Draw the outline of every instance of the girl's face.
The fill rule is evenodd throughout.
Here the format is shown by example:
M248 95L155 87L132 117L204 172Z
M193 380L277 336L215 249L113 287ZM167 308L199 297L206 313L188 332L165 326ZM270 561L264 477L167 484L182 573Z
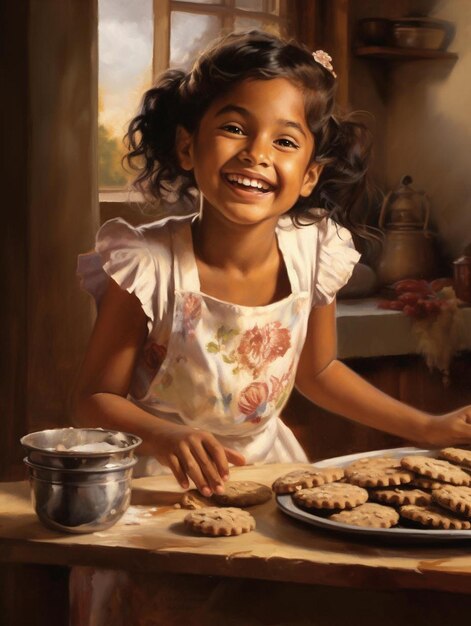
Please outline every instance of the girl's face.
M237 85L225 95L215 100L202 118L198 129L192 136L180 126L177 138L177 150L182 167L188 171L193 170L196 182L203 196L203 212L211 211L233 223L248 225L271 219L275 220L290 209L301 195L308 196L317 182L321 169L320 165L310 163L314 148L314 139L306 123L302 91L286 79L277 78L269 80L246 80Z

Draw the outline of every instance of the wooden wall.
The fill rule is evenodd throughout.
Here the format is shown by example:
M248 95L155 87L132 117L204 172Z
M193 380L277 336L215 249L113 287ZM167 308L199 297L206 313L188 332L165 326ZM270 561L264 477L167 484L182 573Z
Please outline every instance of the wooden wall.
M28 243L26 235L28 231L28 195L25 181L27 173L29 140L28 133L28 70L29 66L26 23L29 17L28 3L0 3L0 42L1 58L15 61L2 64L2 84L10 87L2 90L1 106L2 142L2 176L5 183L2 187L4 221L0 232L2 305L0 309L1 348L0 355L0 411L1 415L0 438L0 477L4 476L12 461L12 452L20 435L26 428L26 394L27 374L26 369L27 297L26 290L28 259Z
M98 220L96 159L97 111L97 0L27 0L3 3L0 23L4 71L2 104L4 108L2 140L4 156L2 193L7 221L0 233L4 303L0 310L0 325L3 337L0 367L1 375L0 480L22 476L22 450L17 440L26 432L69 423L68 401L70 392L91 326L93 313L89 299L76 288L75 271L77 253L91 247Z

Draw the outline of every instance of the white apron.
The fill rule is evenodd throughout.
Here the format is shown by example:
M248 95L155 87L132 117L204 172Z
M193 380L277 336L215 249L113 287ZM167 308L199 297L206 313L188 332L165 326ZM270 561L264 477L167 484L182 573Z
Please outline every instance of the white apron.
M349 232L328 219L296 229L287 215L280 218L276 231L278 243L290 281L291 293L287 298L266 306L250 307L223 302L201 292L192 241L191 225L194 215L173 216L135 228L118 218L109 221L102 226L97 235L95 252L79 256L78 271L82 286L100 302L110 277L122 288L137 296L148 319L149 336L134 370L129 399L148 412L172 422L210 431L226 446L242 452L248 463L306 461L306 455L290 430L279 417L293 386L296 370L306 334L308 318L312 306L323 306L332 301L337 290L346 283L358 258ZM169 473L153 458L142 458L135 470L135 475Z
M168 420L211 432L225 446L241 452L249 463L307 461L307 457L291 431L281 420L279 415L293 388L297 365L306 333L311 301L309 292L301 290L296 274L286 263L292 293L284 299L266 306L250 307L224 302L201 292L191 238L191 229L188 223L187 228L172 230L174 291L172 325L167 346L157 344L151 332L143 354L144 361L158 369L143 396L137 398L132 388L130 398L140 407ZM138 469L147 474L164 471L155 459L146 459L146 466Z

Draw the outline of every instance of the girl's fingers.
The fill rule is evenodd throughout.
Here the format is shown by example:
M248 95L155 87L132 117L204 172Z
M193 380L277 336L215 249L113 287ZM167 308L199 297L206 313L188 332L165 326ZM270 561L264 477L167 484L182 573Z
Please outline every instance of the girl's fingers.
M220 479L225 480L229 477L229 469L228 460L226 456L225 449L216 439L210 439L203 442L204 447L207 453L214 463Z
M196 486L203 496L208 497L212 495L212 491L209 486L207 480L203 474L198 461L194 456L191 450L185 446L182 450L179 457L180 463L187 475L192 479Z
M240 453L230 448L224 447L224 449L227 459L229 462L235 464L233 465L241 466L246 464L246 460L244 456Z
M180 485L185 489L189 489L189 478L193 481L198 490L206 497L211 496L213 492L218 493L224 493L224 481L229 478L229 463L236 465L245 465L245 459L242 454L230 448L223 447L211 433L204 433L200 432L191 432L179 441L176 446L169 446L172 451L167 453L167 463Z
M169 467L173 473L176 479L182 488L187 489L189 488L189 482L187 476L183 470L181 466L180 462L177 456L173 454L169 455L168 463Z
M190 448L199 465L202 472L205 477L210 488L213 492L220 493L224 493L223 480L219 471L213 455L211 454L211 450L207 451L206 447L211 448L207 441L193 441ZM221 451L222 457L225 454Z

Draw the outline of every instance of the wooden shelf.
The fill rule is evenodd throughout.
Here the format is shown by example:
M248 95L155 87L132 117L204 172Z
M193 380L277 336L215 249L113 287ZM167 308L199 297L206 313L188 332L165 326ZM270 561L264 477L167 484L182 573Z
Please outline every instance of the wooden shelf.
M354 49L355 55L360 57L381 59L386 60L395 60L399 61L416 60L447 59L458 59L458 54L440 50L435 50L412 48L384 47L382 46L361 46Z

